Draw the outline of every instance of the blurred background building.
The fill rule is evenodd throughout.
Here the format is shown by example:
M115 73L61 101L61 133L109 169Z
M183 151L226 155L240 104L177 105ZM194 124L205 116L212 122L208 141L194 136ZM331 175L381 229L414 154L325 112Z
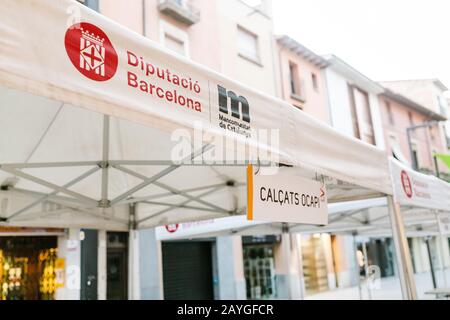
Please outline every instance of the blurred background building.
M366 246L369 262L380 267L382 277L394 277L397 272L393 255L393 244L390 238L382 237L355 241L355 237L324 234L303 235L295 234L248 236L227 236L197 240L159 241L154 229L138 231L139 251L128 251L129 234L92 230L40 230L11 230L0 230L0 280L8 286L1 298L117 299L300 299L304 288L307 295L338 288L358 286L360 270L355 254ZM238 0L79 0L83 4L172 51L264 93L277 96L306 113L334 127L341 132L382 149L389 155L424 172L437 175L436 166L444 176L448 171L444 164L433 158L435 153L447 153L450 144L449 105L443 94L448 89L438 79L375 82L335 55L320 56L287 35L274 35L271 0L250 1ZM53 256L57 253L80 267L79 275L74 269L72 285L60 290L53 286L55 274L46 275L45 262L55 268ZM410 238L409 242L416 273L429 272L431 267L426 242L421 238ZM450 266L448 238L434 237L430 242L435 266ZM26 278L27 288L24 292L9 290L10 283ZM139 264L139 276L133 273L135 263ZM50 289L42 290L45 278ZM20 268L20 277L10 269ZM443 245L447 251L438 251L438 245Z

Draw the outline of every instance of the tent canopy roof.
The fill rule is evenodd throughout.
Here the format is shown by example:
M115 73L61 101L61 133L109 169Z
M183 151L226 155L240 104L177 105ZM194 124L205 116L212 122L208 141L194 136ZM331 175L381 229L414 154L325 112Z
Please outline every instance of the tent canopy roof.
M217 150L234 151L237 145L258 151L258 160L291 165L304 176L313 179L325 179L328 189L328 201L334 202L376 197L392 193L387 159L383 151L342 134L284 102L241 84L176 54L73 1L5 0L0 11L0 37L2 44L0 54L0 183L3 187L0 196L4 204L0 213L0 220L9 225L104 228L113 229L144 228L164 224L244 214L246 205L244 164L257 160L248 155L238 161L230 161ZM206 143L198 146L190 140L191 153L184 160L193 160L202 165L175 163L173 153L179 146L183 134L193 137L200 124ZM87 66L88 61L82 51L87 42L79 28L99 33L107 44L87 48L95 50L105 67ZM190 89L145 72L149 65L171 71L199 88ZM67 26L69 8L79 9L82 25ZM201 104L201 110L180 105L179 95ZM235 129L244 130L244 136L221 126L220 121L231 122ZM277 135L269 143L260 139L262 130ZM130 72L143 81L136 87L130 84ZM209 156L216 159L215 165L206 165L201 157ZM235 145L219 145L216 137L233 141ZM135 66L130 52L145 64ZM35 16L40 16L40 24L35 23ZM152 84L155 92L147 91ZM223 101L223 89L228 96ZM173 93L170 100L166 92Z

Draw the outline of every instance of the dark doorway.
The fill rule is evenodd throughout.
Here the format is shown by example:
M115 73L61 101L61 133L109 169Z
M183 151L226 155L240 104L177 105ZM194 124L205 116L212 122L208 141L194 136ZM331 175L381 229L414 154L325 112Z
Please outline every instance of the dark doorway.
M179 300L183 299L192 300L209 300L214 299L213 284L212 259L212 251L211 242L162 242L163 268L163 277L164 299L173 300Z
M379 266L381 274L380 275L382 278L389 277L394 275L394 268L393 245L390 238L384 239L372 239L367 243L367 247L368 261L369 265L375 265Z
M106 234L108 239L107 248L107 300L126 300L128 296L128 233L120 232L111 232Z
M97 264L98 258L98 230L89 230L85 229L81 231L84 233L84 238L81 242L81 289L80 296L81 300L97 300L98 296L97 287L98 268Z

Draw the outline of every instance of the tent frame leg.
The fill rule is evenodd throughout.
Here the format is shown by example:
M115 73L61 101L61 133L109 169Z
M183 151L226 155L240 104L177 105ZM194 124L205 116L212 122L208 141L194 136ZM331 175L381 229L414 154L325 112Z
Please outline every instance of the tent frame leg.
M109 207L108 192L109 165L108 161L109 157L109 152L110 130L110 118L108 115L104 115L103 122L103 144L102 161L100 165L102 172L101 196L101 200L99 202L99 207L105 208Z
M395 202L393 196L388 195L387 198L390 217L396 257L399 273L399 277L403 298L407 300L417 300L417 295L411 258L404 227L403 219L399 204Z

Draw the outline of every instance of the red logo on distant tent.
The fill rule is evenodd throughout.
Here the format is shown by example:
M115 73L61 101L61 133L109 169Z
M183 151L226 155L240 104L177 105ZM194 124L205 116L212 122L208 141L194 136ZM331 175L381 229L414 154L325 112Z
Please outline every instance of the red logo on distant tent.
M91 79L97 81L106 81L113 77L116 72L118 64L118 56L109 39L103 31L92 24L83 22L75 24L68 29L65 35L65 45L66 51L72 63L79 72Z
M410 179L406 171L402 170L401 173L401 182L405 193L408 198L412 198L413 193L412 186Z
M173 233L177 231L179 226L179 224L170 224L165 226L166 230L170 233Z

